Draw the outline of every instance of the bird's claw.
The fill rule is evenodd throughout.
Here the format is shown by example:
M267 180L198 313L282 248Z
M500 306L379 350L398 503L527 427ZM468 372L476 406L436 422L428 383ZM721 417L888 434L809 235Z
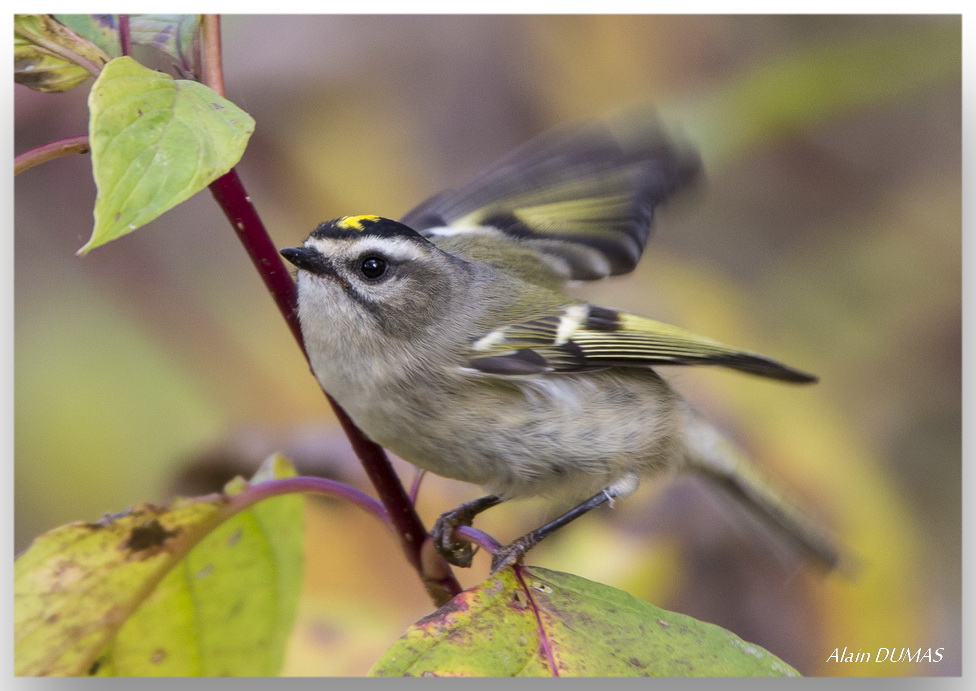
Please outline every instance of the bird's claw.
M456 539L453 534L455 529L459 526L471 526L471 518L456 511L450 511L441 515L436 521L431 532L431 536L438 552L449 563L457 567L466 568L471 566L476 547L469 542Z

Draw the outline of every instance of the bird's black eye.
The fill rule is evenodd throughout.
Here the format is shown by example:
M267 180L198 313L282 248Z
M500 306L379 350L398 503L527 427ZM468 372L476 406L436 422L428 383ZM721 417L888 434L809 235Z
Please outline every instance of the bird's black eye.
M386 273L388 266L386 259L378 256L368 256L361 261L360 270L364 277L370 280L375 280L380 278Z

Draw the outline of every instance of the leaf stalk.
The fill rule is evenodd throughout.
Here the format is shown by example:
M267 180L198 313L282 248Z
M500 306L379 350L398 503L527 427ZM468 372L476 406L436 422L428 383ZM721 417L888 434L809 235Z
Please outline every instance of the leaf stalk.
M81 154L90 152L89 139L87 135L81 135L52 142L34 148L15 157L14 166L14 174L17 175L26 170L42 163L71 154Z

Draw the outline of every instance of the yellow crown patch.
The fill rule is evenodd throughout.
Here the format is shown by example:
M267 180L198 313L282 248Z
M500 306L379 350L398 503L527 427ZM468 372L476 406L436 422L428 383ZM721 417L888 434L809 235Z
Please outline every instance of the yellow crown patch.
M381 218L375 215L357 215L355 216L346 216L339 219L335 222L336 227L346 230L353 230L365 231L364 223L374 223Z

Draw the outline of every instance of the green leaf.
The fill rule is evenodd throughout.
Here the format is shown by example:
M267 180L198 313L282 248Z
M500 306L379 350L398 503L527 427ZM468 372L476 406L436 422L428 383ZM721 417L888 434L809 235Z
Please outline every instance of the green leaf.
M152 47L177 59L188 70L192 63L192 46L195 35L202 22L202 15L138 14L130 16L130 32L133 43Z
M108 63L93 87L89 100L91 114L89 130L94 178L97 188L94 231L87 244L79 250L81 254L137 229L193 195L230 170L240 159L254 127L254 120L235 105L201 84L187 80L179 80L144 67L129 57L120 57Z
M15 669L16 675L237 676L273 675L279 671L301 589L302 568L303 498L298 495L278 496L238 511L231 498L248 485L237 482L233 492L174 502L169 508L143 504L95 523L71 523L39 537L14 565ZM259 477L295 475L290 465L276 457L268 461Z
M111 58L97 46L55 20L51 15L36 14L32 15L15 15L14 30L14 72L15 82L42 92L62 92L77 86L98 71Z
M793 668L758 646L746 642L725 629L680 614L668 612L616 589L575 576L536 567L522 567L519 574L507 568L410 627L405 635L385 653L369 673L376 676L799 676Z
M130 14L129 19L129 33L132 44L148 46L159 50L176 59L184 71L190 71L192 64L192 47L196 32L202 21L201 15L140 14ZM57 20L70 27L80 35L89 39L98 45L107 53L113 57L121 55L118 25L118 15L107 14L95 15L53 15Z
M54 18L74 31L79 35L91 41L113 58L121 56L121 46L118 33L117 23L117 15L107 14L54 14Z

